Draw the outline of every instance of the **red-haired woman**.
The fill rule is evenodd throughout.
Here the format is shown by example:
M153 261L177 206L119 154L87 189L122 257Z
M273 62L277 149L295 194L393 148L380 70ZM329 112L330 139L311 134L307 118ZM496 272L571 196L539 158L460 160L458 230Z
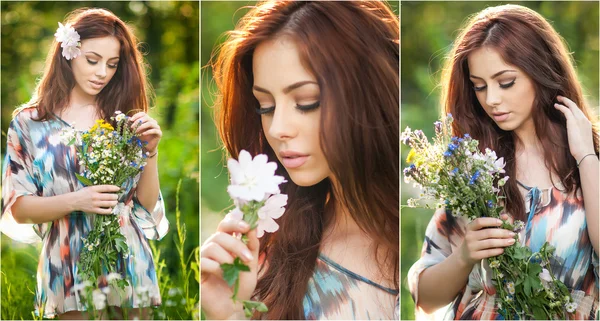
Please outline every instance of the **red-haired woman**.
M148 107L148 89L142 56L137 47L137 41L129 27L111 12L101 9L81 9L71 13L65 22L61 23L47 58L45 71L34 96L29 103L15 111L8 133L2 193L3 199L2 232L17 240L31 242L41 239L43 245L38 265L35 307L37 313L49 318L57 316L62 319L86 318L78 289L84 286L78 274L78 262L83 240L92 228L95 215L108 215L120 201L130 212L120 218L121 232L127 240L130 255L118 261L117 266L121 277L129 279L126 298L122 298L116 293L108 293L104 304L134 308L161 304L155 268L147 239L161 239L168 230L168 222L164 214L164 205L160 196L157 163L158 146L162 133L156 121L146 114ZM73 148L60 143L59 135L64 128L72 127L78 130L88 130L99 118L107 121L117 110L130 114L132 122L142 122L137 131L146 144L147 164L142 173L127 183L124 197L118 201L119 186L106 185L83 187L74 174L80 172ZM149 302L144 304L140 301L139 290L149 291Z
M220 263L231 263L237 255L250 265L251 271L241 275L239 298L262 300L270 310L263 315L256 313L255 318L278 319L398 319L399 211L399 21L384 1L326 2L316 1L271 1L258 4L240 21L223 46L213 67L216 81L220 90L218 128L227 152L235 159L243 148L254 155L262 153L278 163L278 174L287 178L281 192L289 196L286 212L278 221L279 230L258 239L255 231L249 233L248 246L231 235L235 232L247 232L249 225L228 217L220 222L217 232L207 239L201 249L201 306L208 319L243 318L241 304L234 306L231 300L232 292L222 278Z
M443 92L442 103L445 113L453 113L453 135L469 134L480 142L480 149L491 148L507 160L506 171L510 178L504 190L506 218L521 220L531 227L520 231L519 241L536 253L546 241L557 249L550 262L551 270L570 290L574 303L565 307L569 319L596 319L598 309L599 193L598 131L594 126L570 57L559 35L543 17L528 8L512 5L487 8L471 19L457 39L443 74ZM468 224L464 218L456 218L444 210L436 212L427 229L422 255L409 271L408 282L419 314L428 314L451 303L446 315L447 319L501 319L489 268L483 259L503 254L504 248L514 243L512 231L497 228L501 221L490 218L479 218Z

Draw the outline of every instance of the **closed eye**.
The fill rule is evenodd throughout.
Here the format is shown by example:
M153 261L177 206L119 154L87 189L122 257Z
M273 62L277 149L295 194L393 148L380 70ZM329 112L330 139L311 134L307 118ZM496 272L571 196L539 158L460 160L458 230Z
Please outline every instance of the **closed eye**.
M500 87L503 88L509 88L513 86L515 82L516 79L513 79L512 81L506 84L500 84Z
M484 90L487 86L485 84L484 86L481 86L477 87L479 86L475 86L472 88L476 91L480 91Z
M300 105L299 104L294 107L302 113L308 112L316 109L320 107L320 101L311 104L305 105ZM257 114L262 115L268 115L273 113L275 109L275 106L271 107L260 107L255 110Z
M92 65L95 65L99 62L91 60L87 59L88 63Z

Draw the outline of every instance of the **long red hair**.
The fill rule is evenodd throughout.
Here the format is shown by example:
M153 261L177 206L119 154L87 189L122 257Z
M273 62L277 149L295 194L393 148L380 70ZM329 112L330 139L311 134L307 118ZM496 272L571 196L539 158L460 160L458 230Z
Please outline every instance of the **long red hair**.
M235 158L243 148L254 155L261 153L267 154L271 160L277 160L263 133L260 116L253 111L259 106L252 92L253 81L252 66L253 50L263 41L281 35L290 36L296 41L303 65L315 75L321 90L321 122L320 143L332 172L339 184L339 189L333 187L328 178L312 187L301 187L294 184L280 163L277 172L288 180L282 190L289 198L286 213L279 221L281 229L262 238L260 252L267 258L254 295L270 307L266 315L254 317L272 319L304 319L302 301L307 289L308 282L314 271L323 233L331 223L336 203L342 204L361 228L374 240L374 253L381 247L386 254L385 258L378 261L382 275L398 288L399 253L399 19L383 1L348 1L341 2L319 1L272 1L259 4L245 15L220 49L218 57L213 63L214 76L220 95L217 100L217 126L224 145L230 155Z
M444 113L452 113L455 120L453 124L454 135L462 135L468 133L480 142L480 149L490 148L505 158L507 175L511 176L503 192L507 198L506 210L521 221L526 218L524 202L515 179L516 175L516 161L515 157L517 137L513 132L503 131L487 115L477 99L470 80L467 59L470 53L479 48L486 46L493 48L499 52L503 60L523 70L533 80L535 91L535 98L532 111L536 134L543 148L546 167L558 176L567 193L582 187L575 159L571 156L568 144L566 122L564 115L553 107L557 94L567 97L575 102L594 126L593 140L596 153L598 153L598 128L583 96L582 89L576 75L572 60L561 37L543 17L531 9L516 5L504 5L486 9L470 19L458 37L446 63L442 77L442 106Z
M149 103L148 99L152 92L148 83L142 54L138 49L138 42L129 26L108 10L82 8L74 11L69 14L63 24L70 24L80 36L81 41L88 39L112 36L120 42L120 57L115 75L96 97L96 103L99 108L101 117L107 120L117 109L125 113L134 110L147 112ZM34 106L38 109L38 120L52 119L57 111L67 106L69 102L71 91L76 84L71 67L71 62L62 56L61 44L54 40L47 58L43 75L36 88L34 95L25 107Z

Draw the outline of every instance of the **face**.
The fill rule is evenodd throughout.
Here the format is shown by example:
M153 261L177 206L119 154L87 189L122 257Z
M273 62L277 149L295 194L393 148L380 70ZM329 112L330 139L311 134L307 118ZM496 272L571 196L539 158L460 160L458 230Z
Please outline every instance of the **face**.
M502 130L511 131L533 130L532 110L535 97L535 90L532 80L521 70L515 66L506 63L495 49L487 47L482 47L471 53L468 57L469 76L479 102L489 116Z
M119 60L120 44L116 37L110 37L96 38L88 39L81 41L81 54L77 58L73 59L71 65L76 84L74 89L91 96L96 96L110 81L116 72Z
M260 106L257 111L260 115L263 129L269 144L289 174L294 183L300 186L313 186L332 174L320 145L319 136L321 111L320 102L320 89L317 83L315 76L302 66L298 50L292 39L285 37L278 37L259 44L255 50L253 57L253 71L254 77L253 92Z

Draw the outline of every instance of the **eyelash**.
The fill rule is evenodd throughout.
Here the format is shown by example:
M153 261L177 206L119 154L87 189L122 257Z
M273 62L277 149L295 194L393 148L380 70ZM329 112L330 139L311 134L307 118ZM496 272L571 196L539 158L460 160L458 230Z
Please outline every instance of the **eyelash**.
M92 61L88 59L89 60L87 60L90 65L95 65L99 62L95 61ZM110 65L109 63L108 67L112 69L116 69L117 67L116 63L115 65Z
M320 105L320 101L307 105L296 105L296 109L302 113L310 112L311 111L316 109L321 106ZM275 107L262 108L258 107L260 108L256 108L256 110L257 114L262 115L266 115L274 113Z
M500 88L506 89L512 87L514 84L516 80L517 79L513 79L512 81L506 84L499 84ZM474 86L473 88L476 92L484 90L487 86L483 86L479 87Z

